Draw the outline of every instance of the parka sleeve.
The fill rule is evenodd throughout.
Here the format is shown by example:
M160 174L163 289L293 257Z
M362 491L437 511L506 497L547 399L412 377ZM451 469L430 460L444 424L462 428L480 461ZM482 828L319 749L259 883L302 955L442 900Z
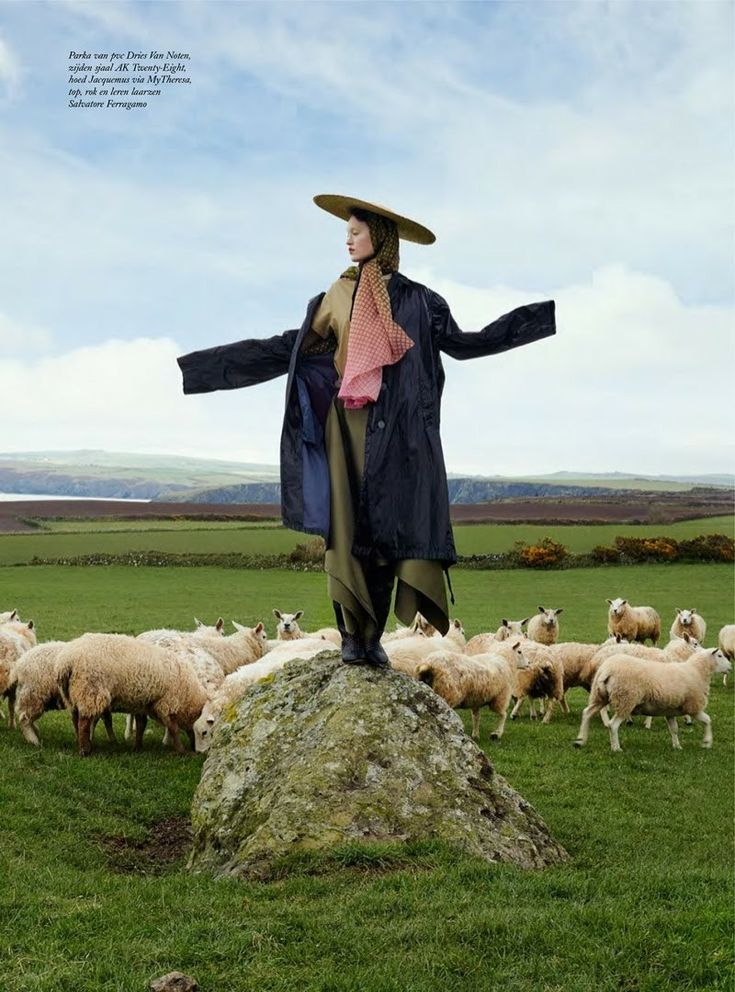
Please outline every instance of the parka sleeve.
M249 339L197 351L178 357L177 361L183 375L183 390L185 394L199 393L250 386L267 381L287 373L293 348L298 334L298 329L292 329L283 334L264 339Z
M464 332L458 327L445 300L432 291L429 302L433 334L440 350L454 358L460 360L500 353L556 334L555 317L555 304L553 300L529 304L518 308L502 316L477 332Z

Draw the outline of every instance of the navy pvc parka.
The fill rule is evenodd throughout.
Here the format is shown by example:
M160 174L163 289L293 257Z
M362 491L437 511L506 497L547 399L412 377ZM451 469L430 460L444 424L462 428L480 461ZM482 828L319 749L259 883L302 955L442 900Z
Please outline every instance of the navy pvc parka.
M554 301L544 301L517 308L474 334L461 331L440 295L396 272L387 283L393 317L415 343L396 364L384 367L381 392L370 408L366 434L364 466L352 553L363 557L379 554L387 559L422 558L440 560L445 568L456 561L440 432L440 404L445 377L440 352L460 360L499 353L555 334ZM332 354L306 355L302 347L324 293L310 300L302 326L271 338L246 340L193 352L178 358L186 394L251 386L288 373L280 458L282 514L285 527L329 538L330 488L324 433L327 413L338 388Z

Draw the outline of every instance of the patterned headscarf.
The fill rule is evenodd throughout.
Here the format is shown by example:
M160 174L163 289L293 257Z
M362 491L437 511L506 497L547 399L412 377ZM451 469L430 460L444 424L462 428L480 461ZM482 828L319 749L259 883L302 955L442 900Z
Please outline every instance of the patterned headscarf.
M359 270L351 267L342 276L357 279L351 315L346 363L339 395L347 408L359 408L376 400L381 388L383 366L395 364L414 343L393 319L389 295L383 275L397 271L399 263L399 242L397 226L393 220L371 212L366 212L367 222L375 252L372 258L360 263Z

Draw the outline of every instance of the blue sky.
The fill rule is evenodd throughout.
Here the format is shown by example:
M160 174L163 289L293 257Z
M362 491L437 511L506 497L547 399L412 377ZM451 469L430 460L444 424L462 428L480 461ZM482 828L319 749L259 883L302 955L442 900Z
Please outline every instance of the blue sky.
M444 294L467 331L529 299L557 298L559 334L550 341L499 358L448 364L443 433L449 470L483 473L570 469L666 472L724 471L732 468L733 192L733 4L715 2L299 3L179 2L0 2L0 401L0 416L14 428L8 449L101 447L276 462L283 383L206 397L182 397L175 356L185 351L298 326L309 298L328 286L346 264L342 224L311 204L316 192L344 192L390 204L438 232L435 247L404 246L401 270ZM142 112L68 108L67 52L180 48L191 53L191 86L169 87ZM32 382L41 387L37 402L27 400ZM492 428L477 442L477 422Z

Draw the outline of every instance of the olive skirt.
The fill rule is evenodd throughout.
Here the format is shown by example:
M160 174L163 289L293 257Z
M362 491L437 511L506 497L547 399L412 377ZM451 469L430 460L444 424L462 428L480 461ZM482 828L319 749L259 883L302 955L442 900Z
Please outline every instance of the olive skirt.
M329 467L331 506L330 531L325 560L325 569L328 575L328 594L333 601L341 604L347 631L368 637L375 632L378 626L361 559L352 554L356 513L364 464L365 440L369 407L346 409L341 401L335 398L328 413L325 432L325 441ZM449 623L444 574L441 562L427 559L402 559L389 561L379 556L369 559L372 565L392 566L397 579L394 612L403 625L411 625L418 611L442 633L446 633Z

